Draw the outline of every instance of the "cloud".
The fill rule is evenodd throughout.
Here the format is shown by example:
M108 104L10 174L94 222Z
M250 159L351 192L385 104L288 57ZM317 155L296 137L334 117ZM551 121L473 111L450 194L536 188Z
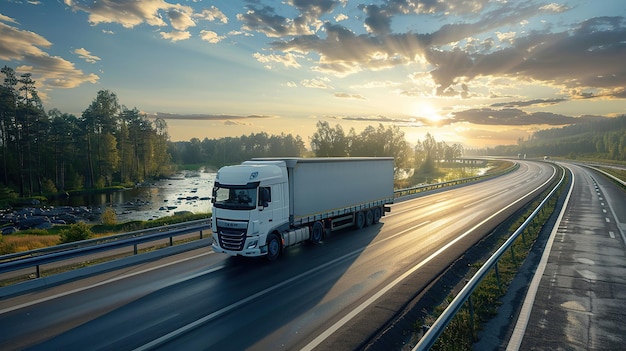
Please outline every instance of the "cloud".
M251 126L255 124L248 122L237 121L231 120L227 120L223 122L224 125L229 126Z
M271 63L275 63L282 64L284 67L299 68L300 66L296 59L296 55L292 53L288 53L284 55L272 54L268 55L264 55L257 52L252 55L256 60L262 63L266 64L266 68L271 68Z
M22 60L28 57L34 57L46 55L40 48L48 49L53 45L43 37L35 33L29 31L21 30L15 27L0 22L0 59L5 61L18 60ZM13 21L7 21L5 22L16 23Z
M106 0L90 2L90 4L82 4L75 0L64 0L64 2L73 11L82 11L89 14L88 20L93 26L102 23L117 23L126 28L132 28L143 23L147 23L148 25L161 27L168 26L159 13L161 11L167 11L177 7L162 0L150 0L122 1Z
M523 107L535 105L553 105L567 100L563 98L555 98L553 99L537 99L525 101L519 101L507 102L497 103L491 104L491 107Z
M174 31L170 32L160 32L160 34L162 38L170 40L174 42L189 39L191 36L190 32L185 31Z
M87 50L83 48L79 48L72 51L87 62L90 63L96 63L97 61L102 60L97 56L93 55Z
M172 9L167 12L169 18L172 26L175 30L180 31L185 31L190 27L194 27L196 24L192 18L193 14L193 9L186 7L180 7L178 8Z
M362 95L358 94L339 93L335 93L334 96L337 98L356 99L359 100L366 100Z
M219 121L221 120L226 121L230 120L255 119L260 119L277 118L277 116L267 115L260 115L256 114L250 115L239 115L217 114L218 115L210 114L176 114L157 112L158 113L149 115L149 117L156 118L161 118L165 120L210 120Z
M546 31L503 31L499 28L510 28L512 23L525 24L532 16L565 12L569 7L553 3L538 7L535 3L497 2L488 7L482 2L462 0L441 2L431 1L393 0L383 4L363 5L359 7L365 15L363 23L369 33L358 34L352 29L336 23L325 22L319 31L313 32L312 22L303 10L300 17L293 19L278 15L272 7L254 8L241 18L247 30L255 30L277 39L269 43L269 48L278 51L299 53L318 58L313 70L342 77L366 70L379 70L412 63L431 65L430 75L435 85L434 91L441 96L470 98L478 95L472 92L468 83L479 77L506 77L514 79L539 81L566 88L581 90L599 88L603 97L621 97L622 91L615 88L626 86L626 70L621 62L626 55L623 39L626 35L624 19L620 17L597 17L574 25L572 29L554 33ZM393 33L392 22L395 17L409 14L464 15L473 22L458 22L446 24L429 33ZM304 21L300 29L296 29L298 18ZM416 95L413 91L407 90L405 94ZM327 11L333 6L327 5L323 10ZM479 35L488 37L477 39Z
M610 96L614 89L626 86L626 70L623 62L626 52L623 40L626 36L626 26L622 17L598 17L585 21L572 30L556 33L532 32L526 36L514 39L512 46L484 55L480 54L474 55L455 49L446 51L433 49L428 52L428 60L437 66L431 73L438 86L438 93L444 95L447 89L459 79L470 80L479 76L506 76L529 80L541 81L574 89L581 90L600 87L603 96Z
M208 9L204 9L200 14L196 15L196 17L206 20L211 21L218 21L224 24L228 24L228 17L217 8L213 5Z
M326 83L330 80L327 78L323 78L317 77L319 78L310 79L306 79L301 81L300 84L305 87L309 88L326 89L331 89L333 88Z
M302 16L292 19L276 14L274 7L264 6L259 8L255 8L249 5L246 13L237 15L237 19L243 23L242 29L250 31L256 31L262 33L268 37L278 37L298 35L311 35L314 33L313 29L307 21L307 18Z
M348 16L342 13L337 15L334 18L335 21L338 22L346 20L349 18Z
M443 122L447 124L463 122L468 122L473 124L490 125L506 125L510 126L539 125L562 125L573 124L579 121L577 118L548 112L542 112L528 113L519 109L507 108L498 110L487 108L482 108L478 109L471 109L452 113L453 117Z
M52 48L52 43L43 37L35 33L19 29L16 27L0 22L0 60L21 62L20 66L16 67L16 73L27 72L31 73L33 79L40 90L44 90L50 87L65 88L72 88L77 87L84 83L96 83L100 78L95 74L87 74L75 67L74 63L57 56L50 56L45 50ZM4 15L1 21L11 23L18 23ZM45 97L42 93L40 96Z
M225 39L225 36L220 36L215 32L207 30L201 30L200 35L201 39L210 43L213 44L219 43L221 40Z
M18 24L18 22L14 19L10 17L4 15L0 13L0 22L6 22L16 24Z
M395 126L404 127L422 127L426 126L426 124L412 117L408 118L394 118L382 115L374 115L370 116L334 116L331 118L350 121L355 121L371 123L377 123L391 124Z
M161 37L168 40L176 41L185 40L192 36L188 29L196 26L196 20L216 21L224 24L228 23L228 18L214 5L195 14L193 7L177 4L172 4L162 0L145 0L125 1L105 0L92 2L87 4L74 0L64 0L65 4L73 11L80 11L88 13L88 22L94 26L103 23L115 23L129 29L142 24L161 28L170 26L173 30L169 32L162 32ZM200 32L202 40L212 41L206 39L208 31L204 30ZM216 36L213 40L220 37L219 41L222 37Z

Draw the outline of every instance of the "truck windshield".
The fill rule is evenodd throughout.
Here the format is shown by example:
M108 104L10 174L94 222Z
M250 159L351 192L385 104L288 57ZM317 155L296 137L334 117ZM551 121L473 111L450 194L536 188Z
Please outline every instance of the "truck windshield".
M239 210L250 210L256 208L257 194L257 188L225 187L227 186L216 186L214 189L214 206L219 208Z

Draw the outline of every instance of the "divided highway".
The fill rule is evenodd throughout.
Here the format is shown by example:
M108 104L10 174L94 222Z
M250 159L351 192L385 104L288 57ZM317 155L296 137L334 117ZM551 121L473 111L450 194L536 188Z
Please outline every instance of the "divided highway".
M262 259L241 259L213 253L208 248L50 288L46 290L0 300L0 349L65 350L73 349L108 350L188 349L249 350L351 350L360 347L387 321L455 259L494 227L544 189L557 174L552 164L521 161L519 169L509 174L488 181L399 201L392 205L392 211L377 224L358 231L347 230L335 233L317 246L305 245L289 248L276 262L270 263Z
M550 237L541 261L531 284L507 349L512 351L519 350L544 349L616 350L623 349L626 344L626 310L623 305L626 300L626 255L624 250L626 243L626 198L623 190L596 171L576 165L565 164L573 173L572 192Z

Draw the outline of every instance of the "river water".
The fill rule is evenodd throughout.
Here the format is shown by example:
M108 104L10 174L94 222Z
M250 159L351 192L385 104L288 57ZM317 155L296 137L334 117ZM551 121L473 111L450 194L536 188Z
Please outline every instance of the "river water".
M118 191L112 193L71 196L65 199L57 199L49 204L56 206L84 206L90 208L95 212L102 212L107 207L112 207L116 212L116 218L118 223L134 220L149 220L172 215L177 212L189 211L195 213L207 213L211 211L211 205L210 198L216 173L186 171L188 172L178 174L172 178L159 180L143 184L134 188Z

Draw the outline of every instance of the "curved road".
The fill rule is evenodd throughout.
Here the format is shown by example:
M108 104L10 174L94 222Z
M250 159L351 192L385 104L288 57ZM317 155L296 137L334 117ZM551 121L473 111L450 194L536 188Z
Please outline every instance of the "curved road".
M461 254L503 220L544 189L556 173L551 164L520 161L520 168L512 173L487 181L403 200L392 205L392 211L377 224L360 230L334 233L318 246L304 245L288 249L278 261L270 263L262 259L240 259L212 253L205 249L109 273L0 301L0 349L65 350L73 349L112 350L154 349L279 350L284 349L351 350L359 347L412 298Z
M541 261L527 295L507 350L557 349L577 350L622 350L626 344L626 310L624 306L626 299L626 197L623 190L596 171L573 164L565 164L573 173L572 193L561 213L561 218L552 232Z

